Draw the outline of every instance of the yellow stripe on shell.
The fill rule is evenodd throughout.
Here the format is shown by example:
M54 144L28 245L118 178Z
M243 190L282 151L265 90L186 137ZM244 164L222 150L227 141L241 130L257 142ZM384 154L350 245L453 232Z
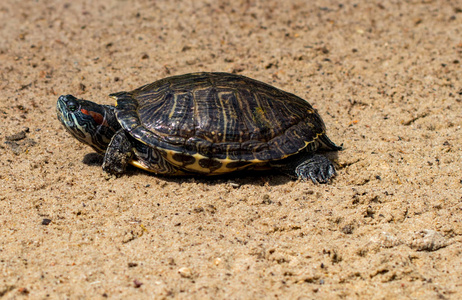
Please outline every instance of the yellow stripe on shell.
M189 155L195 159L194 163L183 166L180 162L176 161L173 157L174 154L180 154L182 153L169 150L163 150L167 153L165 159L176 166L192 172L198 172L207 175L214 175L223 174L239 170L240 169L244 169L252 165L266 163L266 161L256 159L248 161L249 164L243 167L230 168L226 166L230 163L237 162L237 160L232 159L228 158L222 159L214 159L222 164L219 168L211 171L209 168L205 168L199 165L199 160L204 159L211 159L198 153Z
M161 174L152 169L149 169L148 167L136 160L131 160L129 163L135 167L139 168L146 171L157 174ZM178 176L179 175L191 175L177 169L175 173L169 173L168 175Z

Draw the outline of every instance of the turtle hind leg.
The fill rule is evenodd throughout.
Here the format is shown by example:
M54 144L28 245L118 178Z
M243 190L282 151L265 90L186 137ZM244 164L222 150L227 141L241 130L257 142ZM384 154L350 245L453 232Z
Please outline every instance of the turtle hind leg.
M102 167L104 171L108 173L116 176L121 174L125 172L126 167L130 161L133 155L132 148L132 144L123 129L121 129L113 136L106 151L103 162Z
M272 166L277 168L277 169L293 178L299 178L305 181L310 180L314 183L327 183L336 173L335 168L333 164L329 159L322 155L318 154L304 154L302 155L295 155L294 157L290 157L279 162L271 163Z
M336 173L335 168L333 164L329 159L322 155L316 154L310 157L296 166L295 171L298 178L305 180L311 179L315 183L327 183Z

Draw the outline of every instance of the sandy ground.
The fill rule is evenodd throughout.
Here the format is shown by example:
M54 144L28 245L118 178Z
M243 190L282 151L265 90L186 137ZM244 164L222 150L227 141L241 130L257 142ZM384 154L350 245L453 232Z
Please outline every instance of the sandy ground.
M176 1L57 1L48 0L26 1L2 0L0 4L0 188L0 298L119 299L246 299L267 298L300 299L457 299L462 297L462 130L462 3L458 1L283 1ZM339 175L327 186L291 180L277 173L256 173L217 178L161 178L132 168L122 178L106 180L96 153L67 134L56 117L56 100L60 94L69 94L106 104L113 104L108 93L131 89L167 76L198 71L224 71L245 75L271 84L305 98L317 108L325 120L330 138L346 148L334 158Z

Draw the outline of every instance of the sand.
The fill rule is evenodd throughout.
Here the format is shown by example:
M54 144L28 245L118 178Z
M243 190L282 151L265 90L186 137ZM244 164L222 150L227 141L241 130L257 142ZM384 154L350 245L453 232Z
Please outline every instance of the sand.
M0 5L0 186L0 298L9 299L273 299L456 299L462 297L462 150L462 3L458 1L270 1L55 1L49 0L25 1L3 0ZM322 115L331 139L345 148L331 157L338 169L337 176L327 185L292 180L276 172L246 172L227 177L207 178L162 178L131 167L121 178L106 180L99 157L87 146L79 143L65 131L55 116L58 95L68 94L105 104L113 104L108 93L132 89L164 77L198 71L222 71L245 75L273 85L308 100Z

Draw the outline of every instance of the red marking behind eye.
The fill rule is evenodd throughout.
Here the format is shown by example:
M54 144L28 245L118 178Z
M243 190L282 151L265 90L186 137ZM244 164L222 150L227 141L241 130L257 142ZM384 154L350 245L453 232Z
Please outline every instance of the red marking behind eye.
M92 116L96 123L100 124L99 125L103 124L105 120L104 121L104 117L101 114L93 112L90 112L91 117Z
M81 109L81 111L83 114L91 116L95 121L96 123L100 125L104 123L104 125L108 125L107 124L105 121L104 117L100 114L92 111L88 111L84 109Z

